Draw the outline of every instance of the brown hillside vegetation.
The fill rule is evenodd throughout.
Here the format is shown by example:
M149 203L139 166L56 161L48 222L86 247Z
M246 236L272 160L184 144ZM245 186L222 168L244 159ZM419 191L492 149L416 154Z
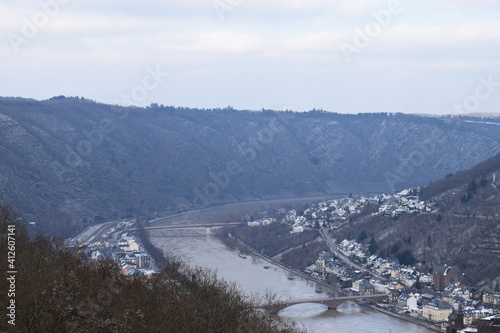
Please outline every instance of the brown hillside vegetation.
M292 324L283 322L280 318L255 309L257 300L249 300L240 293L234 285L218 280L215 274L197 269L184 268L182 276L190 277L172 280L172 276L178 275L178 268L165 268L150 278L140 277L131 278L122 276L116 264L110 260L104 260L98 263L84 261L72 250L65 248L63 243L38 236L31 240L22 225L8 209L2 208L0 224L1 232L0 252L3 259L7 257L7 225L16 224L16 285L15 298L16 310L15 327L5 321L8 298L1 296L2 318L0 331L15 332L150 332L300 332ZM5 295L10 286L4 277L0 283L1 293ZM2 271L7 272L6 260L2 260Z

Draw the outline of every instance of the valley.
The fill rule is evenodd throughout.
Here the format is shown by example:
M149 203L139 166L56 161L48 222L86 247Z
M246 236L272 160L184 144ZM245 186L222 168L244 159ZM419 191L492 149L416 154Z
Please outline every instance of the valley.
M191 109L152 105L146 108L124 107L103 104L82 98L57 98L42 100L0 98L0 149L2 161L0 165L0 201L11 206L42 228L44 233L68 237L76 234L90 225L120 219L143 217L167 210L178 213L222 204L271 199L320 196L357 193L392 192L404 188L418 186L470 167L500 152L500 132L494 124L498 118L480 121L475 117L434 117L386 113L350 115L314 110L307 112L248 111L231 109Z

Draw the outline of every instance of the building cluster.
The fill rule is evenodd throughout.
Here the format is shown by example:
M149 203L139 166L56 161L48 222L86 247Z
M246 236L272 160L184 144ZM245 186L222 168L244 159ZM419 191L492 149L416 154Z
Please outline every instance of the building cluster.
M277 211L285 216L280 221L289 224L292 228L292 232L301 232L307 229L313 229L323 227L331 229L335 229L341 227L344 223L348 222L350 217L355 214L360 214L365 208L369 209L372 215L398 216L404 214L417 214L423 212L430 212L435 208L435 203L427 203L419 199L418 195L419 189L407 189L398 193L389 195L383 194L368 197L362 196L356 198L348 197L324 201L313 204L302 212L298 212L294 210L285 211L284 209Z
M337 279L340 285L347 286L352 283L352 280L358 277L358 273L350 268L345 262L338 260L328 260L326 261L320 258L316 262L316 267L318 267L318 261L321 266L321 262L325 262L325 273L329 274L333 274ZM317 270L317 268L314 269Z
M331 280L331 275L335 276L335 280L351 294L368 295L379 293L388 293L387 302L377 305L396 313L403 314L439 325L444 329L449 326L453 318L459 315L463 328L469 330L466 332L476 332L480 321L486 318L491 318L500 313L500 295L487 293L481 296L475 295L464 285L464 275L456 267L448 266L434 266L432 273L424 272L417 266L401 266L398 262L371 256L367 259L360 244L345 240L339 244L338 248L344 255L359 258L365 258L364 263L357 262L372 272L374 276L382 276L386 279L371 277L364 271L356 270L329 252L321 252L314 265L308 267L307 272L320 279Z
M361 260L367 257L366 256L362 244L357 243L356 241L352 241L345 239L343 241L338 244L338 250L343 254L348 257L354 257L358 259L356 260Z
M419 291L413 288L404 288L399 291L393 291L390 293L388 306L396 312L401 313L409 314L415 317L424 319L431 322L446 325L449 321L450 316L454 314L461 313L464 318L464 325L469 326L475 324L479 319L487 317L497 313L494 309L483 303L478 299L474 299L469 290L462 288L450 288L451 292L450 291L439 293L434 292L432 289L423 289Z
M265 226L270 224L276 222L276 219L274 218L263 218L265 219L260 219L252 221L248 221L247 224L248 226L252 227L261 226Z
M493 307L493 308L500 309L500 293L496 294L490 293L487 293L483 294L483 300L482 298L483 303L487 304Z
M420 284L429 285L434 282L431 274L419 271L416 266L406 266L400 265L398 261L394 260L381 258L376 255L367 255L362 244L360 244L353 240L344 240L338 244L338 251L347 257L352 258L355 262L374 273L374 275L380 276L388 280L396 280L406 285L412 286L419 280Z
M137 231L127 231L125 230L129 225L121 223L116 227L111 229L98 239L98 240L86 245L85 255L88 260L99 261L105 258L111 258L117 262L120 266L122 274L131 276L136 275L149 275L155 272L155 265L149 254L145 251Z
M424 272L420 266L404 266L395 261L367 254L364 246L353 240L344 240L336 245L339 252L361 268L358 270L331 253L322 252L314 264L304 270L318 279L333 280L351 293L366 295L377 293L388 293L387 302L379 305L389 310L424 320L441 326L444 330L456 327L465 332L500 332L500 295L496 294L473 295L464 285L464 276L456 267L446 266L435 266L432 272ZM347 222L352 214L360 214L366 206L372 215L382 215L396 217L405 214L416 214L433 211L436 205L419 200L417 189L408 189L393 195L379 195L371 197L347 198L325 201L312 205L299 214L295 209L285 212L282 222L290 225L293 232L300 232L306 229L322 228L335 229ZM457 328L449 332L459 332Z

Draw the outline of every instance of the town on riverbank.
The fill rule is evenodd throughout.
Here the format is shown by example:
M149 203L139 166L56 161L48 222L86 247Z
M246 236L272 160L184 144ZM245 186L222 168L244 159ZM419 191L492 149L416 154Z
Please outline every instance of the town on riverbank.
M229 229L229 234L248 246L255 252L283 265L288 268L298 270L316 280L339 289L350 295L368 295L387 293L386 301L371 305L380 311L429 326L439 330L474 332L499 332L490 327L500 327L500 292L479 292L476 288L466 285L465 277L458 267L446 264L433 266L430 271L414 259L410 252L403 252L396 260L379 257L377 249L377 242L372 238L366 245L361 244L369 236L363 231L354 239L333 239L336 230L351 222L354 216L367 215L373 216L380 215L396 218L404 214L416 215L434 212L436 203L419 200L419 189L407 189L395 194L339 198L319 202L297 209L260 212L242 218L247 225ZM223 234L221 239L229 242Z
M480 293L465 285L463 274L456 267L445 265L433 267L433 271L425 271L419 263L408 263L404 256L401 261L382 258L375 254L376 243L369 242L367 246L356 240L363 240L368 236L360 234L355 240L337 240L332 238L332 233L356 215L364 214L373 215L377 214L396 217L405 214L416 214L432 212L434 204L421 201L416 190L406 190L394 195L385 195L338 198L311 204L303 209L278 209L240 217L241 225L226 229L217 233L227 245L237 238L242 257L249 255L259 255L289 270L311 279L325 288L329 287L349 295L359 295L388 294L384 302L364 303L379 311L438 330L467 330L463 332L491 332L484 329L485 325L495 326L499 318L500 295L496 293ZM155 262L151 257L133 221L123 221L99 232L101 233L84 247L88 260L99 260L104 257L112 257L121 265L123 275L151 274L155 268Z

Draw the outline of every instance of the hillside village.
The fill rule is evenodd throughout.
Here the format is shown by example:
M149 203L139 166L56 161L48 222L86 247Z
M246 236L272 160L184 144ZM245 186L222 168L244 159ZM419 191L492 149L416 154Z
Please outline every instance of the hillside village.
M369 270L372 274L367 274L366 271L355 270L331 253L322 252L316 262L304 271L321 280L337 281L346 290L351 294L368 295L379 293L385 293L389 295L386 302L376 305L392 312L410 316L414 318L421 319L440 325L445 328L450 324L449 316L461 315L464 327L477 324L479 319L499 318L500 310L500 293L473 293L472 289L464 285L464 276L456 267L446 266L436 266L431 274L420 270L418 266L404 266L395 261L379 258L374 255L366 257L360 244L345 240L337 247L341 253L350 258L366 258L361 266ZM383 280L375 276L384 276Z
M292 232L300 232L307 229L311 229L323 227L330 229L335 229L341 227L344 223L349 222L350 217L356 214L360 214L366 210L371 211L371 215L380 214L395 217L404 214L416 214L433 211L436 204L431 202L425 202L420 200L418 194L420 189L406 189L398 193L389 195L383 194L371 196L361 196L356 198L350 197L334 199L312 204L307 208L301 212L294 209L287 211L283 208L276 211L275 217L266 217L255 220L248 216L244 216L242 220L247 220L247 224L250 226L266 225L278 221L292 225Z
M386 302L376 305L385 310L423 320L439 325L445 330L452 330L455 326L461 329L475 325L466 332L477 332L478 325L500 321L500 293L479 293L464 284L464 275L456 267L446 266L435 266L432 272L425 271L420 263L412 265L402 265L398 261L378 257L370 248L354 240L345 239L337 243L337 253L324 251L320 253L315 263L303 270L318 280L333 281L352 294L367 295L378 293L385 293L389 295ZM418 194L420 189L407 189L393 195L378 195L367 197L334 199L313 204L302 211L279 209L275 217L267 217L246 223L250 226L267 225L278 221L290 225L290 233L298 233L312 229L334 230L349 222L353 215L362 213L395 217L405 214L414 214L429 213L435 211L436 203L420 201ZM361 269L354 268L349 262L357 266Z

